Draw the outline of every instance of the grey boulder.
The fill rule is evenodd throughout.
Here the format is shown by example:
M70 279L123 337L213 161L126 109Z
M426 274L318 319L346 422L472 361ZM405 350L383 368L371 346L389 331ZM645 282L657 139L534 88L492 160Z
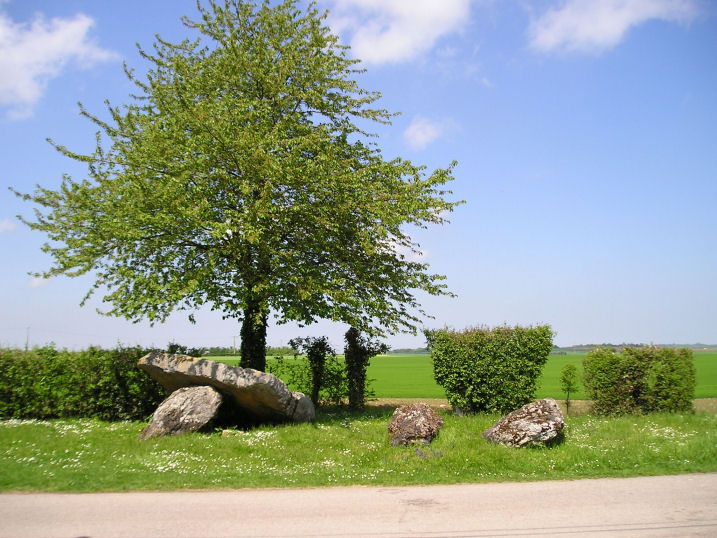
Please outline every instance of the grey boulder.
M564 425L563 415L555 400L550 397L532 402L500 419L495 425L484 431L483 436L495 443L516 447L549 443L558 437Z
M139 435L140 440L171 435L176 435L198 431L211 422L216 416L222 401L222 396L211 387L207 386L181 388L175 391L159 405L154 414L152 421Z
M253 422L307 422L315 419L315 410L312 401L302 393L290 391L284 382L274 375L247 368L233 367L223 363L176 354L170 354L156 351L146 355L139 360L138 366L170 391L192 386L211 386L224 396L225 404L234 408L237 414Z
M392 446L415 444L428 444L437 436L444 422L442 417L425 403L416 403L399 407L395 411L388 425L388 430Z

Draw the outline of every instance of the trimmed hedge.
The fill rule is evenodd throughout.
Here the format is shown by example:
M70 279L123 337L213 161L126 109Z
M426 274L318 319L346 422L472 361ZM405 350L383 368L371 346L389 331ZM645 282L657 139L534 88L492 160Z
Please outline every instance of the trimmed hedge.
M487 412L506 413L517 409L534 399L537 382L552 348L553 331L550 326L520 327L474 328L459 332L446 329L425 332L432 355L435 381L445 389L450 405L465 412Z
M588 353L583 362L584 376L584 384L588 395L594 402L594 410L597 414L610 415L664 411L692 411L696 378L693 355L691 350L653 347L635 348L627 347L620 354L609 348L598 348Z
M53 345L26 351L11 349L0 349L0 418L36 419L83 417L107 420L145 420L168 394L164 388L137 367L137 360L149 351L137 347L108 350L93 348L77 352L55 349Z

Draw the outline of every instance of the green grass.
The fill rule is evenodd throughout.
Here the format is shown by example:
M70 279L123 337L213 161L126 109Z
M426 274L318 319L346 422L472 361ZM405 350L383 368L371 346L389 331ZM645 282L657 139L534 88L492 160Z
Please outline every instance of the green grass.
M565 395L560 386L560 375L563 368L568 364L574 364L578 371L578 375L582 376L582 362L587 353L569 353L565 355L550 355L540 378L536 395L537 398L551 397L557 399L564 399ZM581 378L578 391L571 395L571 399L577 400L586 398Z
M371 386L377 398L445 398L445 391L435 381L433 377L433 368L430 356L423 353L423 355L386 355L372 358L367 373L367 378L374 380Z
M717 398L717 353L702 352L704 353L694 353L696 370L697 384L695 394L695 398Z
M444 390L433 380L433 370L430 355L387 355L372 358L367 374L368 378L374 380L372 387L377 398L445 398ZM582 373L582 361L587 353L576 352L563 355L550 355L538 384L536 398L550 397L563 400L564 395L560 387L559 380L561 370L568 363L576 364L579 373ZM695 364L697 372L697 382L695 398L717 398L717 353L694 353ZM231 357L214 357L211 359L238 365L238 359ZM582 386L576 394L571 394L571 399L582 399L586 398Z
M96 420L0 421L0 491L107 491L271 487L314 487L334 485L408 485L640 476L717 471L717 416L708 414L602 418L587 415L567 417L564 441L553 447L514 449L491 444L480 436L499 417L482 415L458 418L444 413L445 425L431 446L391 448L386 430L391 409L370 408L359 414L342 409L320 410L316 423L259 428L248 432L234 431L224 438L220 433L187 435L139 442L136 437L145 424L137 422L104 423Z

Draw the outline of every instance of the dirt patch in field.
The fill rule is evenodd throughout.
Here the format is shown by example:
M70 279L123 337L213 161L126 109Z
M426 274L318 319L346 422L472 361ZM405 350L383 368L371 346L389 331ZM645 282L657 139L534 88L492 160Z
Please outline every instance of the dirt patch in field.
M392 410L403 405L409 405L413 403L420 402L425 403L435 410L450 411L451 407L446 399L434 398L380 398L367 401L367 405L372 407L389 408Z
M697 412L705 412L715 414L717 414L717 398L710 398L708 399L698 399L694 401L694 407Z
M406 405L417 402L421 402L425 403L435 410L446 411L450 411L451 407L446 399L432 398L381 398L371 400L367 403L369 406L390 409L392 410L402 405ZM694 407L696 412L704 412L713 414L717 414L717 398L710 398L708 399L698 399L694 400ZM592 405L592 401L586 400L572 400L570 403L570 415L579 415L587 413L591 410ZM557 400L558 403L563 413L567 415L567 412L564 400Z

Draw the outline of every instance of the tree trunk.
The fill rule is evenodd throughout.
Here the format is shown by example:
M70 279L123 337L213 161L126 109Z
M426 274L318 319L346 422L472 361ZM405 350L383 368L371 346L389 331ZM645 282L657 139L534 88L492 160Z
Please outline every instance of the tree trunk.
M315 406L319 406L319 398L322 380L323 380L324 368L323 362L318 368L316 367L312 368L312 387L311 400ZM322 358L325 360L325 357Z
M364 407L365 403L365 393L366 371L368 364L368 354L361 344L360 334L357 329L351 327L345 335L346 346L344 350L347 375L349 407L352 409L360 409Z
M267 315L265 310L258 301L250 301L245 311L240 333L241 341L241 345L240 349L241 357L240 366L243 368L252 368L261 371L266 371L266 351Z

